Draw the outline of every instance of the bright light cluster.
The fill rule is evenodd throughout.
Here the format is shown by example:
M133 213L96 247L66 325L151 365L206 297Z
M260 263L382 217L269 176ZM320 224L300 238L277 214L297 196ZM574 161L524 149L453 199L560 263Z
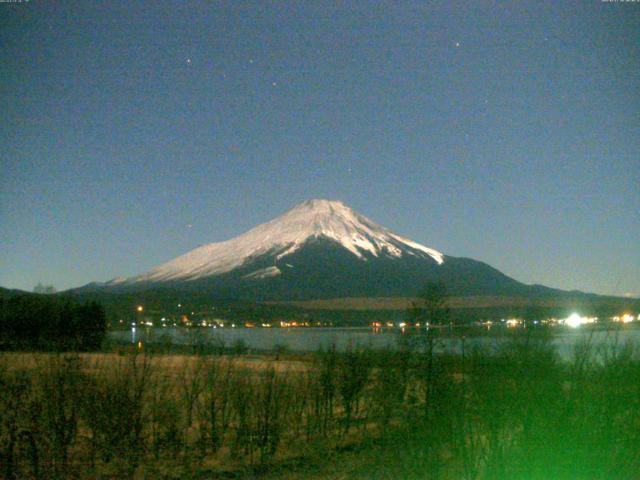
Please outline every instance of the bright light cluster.
M572 313L570 316L562 320L563 324L572 328L577 328L584 324L589 324L597 322L597 317L583 317L576 313Z
M511 318L506 320L506 323L509 328L514 328L522 324L523 323L522 320L515 318Z
M613 322L629 323L635 320L633 315L626 313L628 314L624 314L621 316L616 316L612 317ZM640 320L640 315L638 317Z

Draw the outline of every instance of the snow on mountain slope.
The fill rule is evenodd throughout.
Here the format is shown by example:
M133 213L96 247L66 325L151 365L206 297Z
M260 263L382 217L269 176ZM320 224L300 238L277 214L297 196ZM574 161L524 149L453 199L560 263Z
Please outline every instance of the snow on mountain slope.
M392 257L400 257L404 255L415 255L429 257L439 264L443 264L444 258L442 253L397 235L356 212L341 202L325 200L310 200L300 204L275 219L260 225L239 236L227 241L204 245L157 267L147 273L128 279L127 283L166 281L173 280L191 280L225 273L243 265L251 259L264 254L275 255L279 260L301 248L304 243L313 238L325 238L338 243L354 255L363 260L367 260L365 252L373 256L386 255ZM255 272L258 277L265 277L281 274L277 268L273 267L260 272Z
M270 266L256 271L246 275L242 278L249 279L262 279L277 276L282 273L277 266Z

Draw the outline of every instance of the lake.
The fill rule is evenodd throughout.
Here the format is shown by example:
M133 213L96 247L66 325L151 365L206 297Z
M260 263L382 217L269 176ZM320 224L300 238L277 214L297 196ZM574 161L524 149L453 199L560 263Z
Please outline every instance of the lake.
M163 328L145 327L130 330L112 331L108 335L111 340L121 343L136 343L140 340L144 343L162 343L164 338L176 344L188 344L193 342L194 333L206 342L230 347L242 341L249 349L261 351L272 350L277 347L283 347L291 351L302 352L309 352L335 345L337 350L343 351L350 346L359 346L377 349L396 347L403 334L399 329L349 328L214 328L209 327L189 329L170 327ZM602 329L580 328L573 330L558 328L553 340L562 358L569 358L578 343L588 340L595 346L616 342L620 344L629 341L640 345L640 329L633 325L625 325L607 330ZM467 334L464 348L469 348L475 344L487 346L497 345L502 339L495 336L471 336ZM454 333L442 341L439 351L461 352L462 340Z

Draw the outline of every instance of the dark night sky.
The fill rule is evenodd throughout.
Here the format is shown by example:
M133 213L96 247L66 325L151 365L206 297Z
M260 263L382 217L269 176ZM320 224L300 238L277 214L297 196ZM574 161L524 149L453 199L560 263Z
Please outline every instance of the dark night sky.
M204 243L229 239L309 198L341 199L359 212L405 236L446 253L483 260L522 282L604 293L640 295L640 3L592 0L552 2L194 2L55 2L34 0L22 3L0 3L0 164L0 286L31 290L38 281L64 289L93 281L137 274Z

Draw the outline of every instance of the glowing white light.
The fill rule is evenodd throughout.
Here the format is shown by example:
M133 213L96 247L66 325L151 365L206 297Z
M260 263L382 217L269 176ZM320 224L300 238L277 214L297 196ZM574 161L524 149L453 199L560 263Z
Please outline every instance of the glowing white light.
M576 313L572 313L569 317L565 319L564 323L568 326L573 328L577 328L578 327L583 323L583 319Z
M572 313L570 316L564 319L560 319L559 322L560 323L573 328L577 328L581 325L589 324L593 324L598 321L598 317L593 317L581 316L576 313Z

